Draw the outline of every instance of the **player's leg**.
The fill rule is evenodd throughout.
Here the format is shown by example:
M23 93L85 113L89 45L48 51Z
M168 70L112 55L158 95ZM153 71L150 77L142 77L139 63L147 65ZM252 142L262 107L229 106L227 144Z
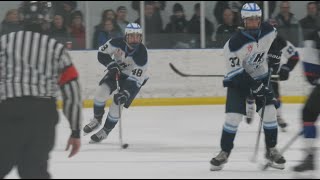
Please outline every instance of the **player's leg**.
M238 127L244 116L246 112L246 95L242 94L240 90L238 89L232 88L228 88L227 96L226 109L226 118L225 122L223 126L221 139L220 142L221 150L219 154L210 161L211 166L210 170L215 171L223 170L222 169L224 164L227 163L229 157L232 150L234 146L234 141L237 131Z
M278 125L276 117L276 109L274 105L272 104L268 104L270 105L266 105L263 120L263 127L265 135L266 153L266 158L270 163L270 167L273 167L279 169L284 169L285 162L286 162L284 158L279 152L276 147L277 143L278 133ZM259 115L261 116L262 110L261 108L259 111Z
M279 85L279 80L277 79L273 79L272 78L271 83L275 97L277 100L276 106L277 112L277 118L278 124L282 129L284 132L286 127L287 127L287 123L285 121L282 117L282 101L281 101Z
M95 134L91 136L91 140L94 142L100 142L105 139L106 139L109 134L114 128L118 122L120 118L119 114L123 112L122 111L123 107L128 108L130 108L129 107L134 99L135 99L136 95L139 93L140 89L134 94L130 95L129 99L128 99L127 103L121 106L121 111L120 113L119 105L115 104L115 103L113 100L111 105L112 106L110 106L108 115L103 128L100 130ZM120 85L121 87L121 84Z
M94 100L94 116L91 120L90 123L85 126L83 130L84 130L85 135L92 132L93 131L100 127L105 111L104 109L105 109L106 102L110 97L110 96L112 93L116 88L115 80L109 78L108 74L101 80L100 85L95 95Z
M305 105L304 109L303 110L303 118L304 138L305 146L304 144L304 149L306 156L302 163L294 167L294 171L298 172L302 172L310 170L315 170L316 154L316 150L315 146L317 134L317 129L316 131L315 123L319 115L320 111L319 107L320 97L320 86L319 86L314 89Z
M114 101L112 101L112 103L109 109L109 112L103 128L93 135L91 136L91 140L95 142L100 142L105 139L106 139L108 135L114 128L118 122L120 117L119 116L119 106L114 103Z

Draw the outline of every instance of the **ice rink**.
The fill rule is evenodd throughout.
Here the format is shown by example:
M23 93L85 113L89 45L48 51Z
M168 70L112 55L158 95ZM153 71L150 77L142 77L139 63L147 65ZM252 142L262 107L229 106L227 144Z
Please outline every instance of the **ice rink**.
M230 179L241 178L245 179L268 178L277 179L296 178L297 174L291 171L292 166L297 165L303 156L301 149L303 147L302 138L295 142L284 155L287 161L286 170L269 169L265 171L260 171L259 166L263 162L264 148L264 140L261 138L258 163L252 163L249 159L253 156L259 122L259 117L249 126L244 120L239 127L234 149L224 169L219 172L210 172L209 167L209 162L220 150L220 138L225 115L223 105L212 105L208 106L188 106L154 107L133 107L123 112L123 136L125 143L129 143L129 149L120 149L117 126L112 132L107 139L100 144L89 144L90 135L82 137L82 148L80 153L72 159L67 159L68 153L64 151L69 134L70 136L69 125L65 119L61 119L57 131L57 135L55 150L51 153L50 170L53 178L91 179L100 178L106 179L113 178L144 178L184 178L188 179L193 178L201 179L208 178L226 178ZM280 149L301 129L301 111L302 105L293 105L285 104L283 108L283 116L289 124L288 133L279 132L278 145ZM84 126L92 116L92 109L86 109L84 113ZM18 178L17 173L14 169L6 178ZM317 171L315 177L320 178Z

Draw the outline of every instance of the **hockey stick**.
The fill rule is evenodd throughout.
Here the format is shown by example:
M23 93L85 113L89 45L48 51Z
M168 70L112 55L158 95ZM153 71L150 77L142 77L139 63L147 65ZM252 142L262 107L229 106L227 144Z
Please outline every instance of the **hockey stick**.
M128 144L124 144L123 142L122 129L122 120L121 116L122 112L122 105L120 104L118 105L119 109L119 139L121 148L126 149L128 146ZM116 81L118 94L120 91L120 87L119 83L120 75L119 73L116 73Z
M251 159L252 162L256 162L257 160L258 150L260 142L260 139L262 127L264 116L265 109L266 105L266 96L264 102L262 109L262 113L261 114L259 126L258 135L256 142L254 154L252 158ZM267 86L268 88L270 84L270 81L273 69L271 67L268 73L268 77Z
M279 155L283 155L284 152L298 139L299 136L300 138L301 134L302 136L304 132L302 129L302 131L296 134L285 146L281 149L279 153L281 154ZM270 165L270 162L269 162L265 164L262 169L263 171L267 169Z
M172 63L169 63L170 66L173 71L179 75L183 77L224 77L224 75L201 75L187 74L183 73L176 68Z

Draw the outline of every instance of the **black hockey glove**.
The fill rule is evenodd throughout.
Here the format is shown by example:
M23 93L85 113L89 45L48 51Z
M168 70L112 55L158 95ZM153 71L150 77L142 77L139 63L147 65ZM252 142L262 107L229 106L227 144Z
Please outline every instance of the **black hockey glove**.
M264 101L266 101L266 105L273 104L275 104L276 100L272 91L267 87L260 81L256 81L252 87L251 87L253 95L256 98L257 102L257 106L265 104L264 103ZM257 109L259 109L258 107Z
M289 79L289 74L291 70L288 66L288 65L285 64L281 66L279 74L279 77L281 81L284 81Z
M120 92L114 95L114 101L116 105L120 105L125 104L128 100L130 95L128 91L120 91Z
M121 74L120 73L120 66L115 62L111 62L107 67L109 75L115 79L117 73Z
M269 52L268 55L268 64L270 68L273 68L274 72L277 72L278 71L280 66L281 56L282 53L280 52Z

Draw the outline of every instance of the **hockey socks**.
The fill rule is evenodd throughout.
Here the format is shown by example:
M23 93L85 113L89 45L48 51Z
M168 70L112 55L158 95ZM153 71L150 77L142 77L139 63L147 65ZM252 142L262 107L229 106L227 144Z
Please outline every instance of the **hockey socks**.
M230 131L228 132L224 129L222 133L222 136L220 144L221 145L221 149L225 152L229 153L229 155L234 146L234 141L236 134L236 132L230 132Z
M110 114L110 112L107 117L106 121L104 125L104 129L110 132L115 126L117 123L119 119L120 118L112 117Z
M263 122L263 126L265 135L265 139L266 147L268 148L272 148L276 146L277 144L278 128L278 126L277 121L273 121L275 122Z
M97 120L101 121L102 118L105 112L104 107L105 109L105 102L100 102L95 99L94 102L94 116Z

